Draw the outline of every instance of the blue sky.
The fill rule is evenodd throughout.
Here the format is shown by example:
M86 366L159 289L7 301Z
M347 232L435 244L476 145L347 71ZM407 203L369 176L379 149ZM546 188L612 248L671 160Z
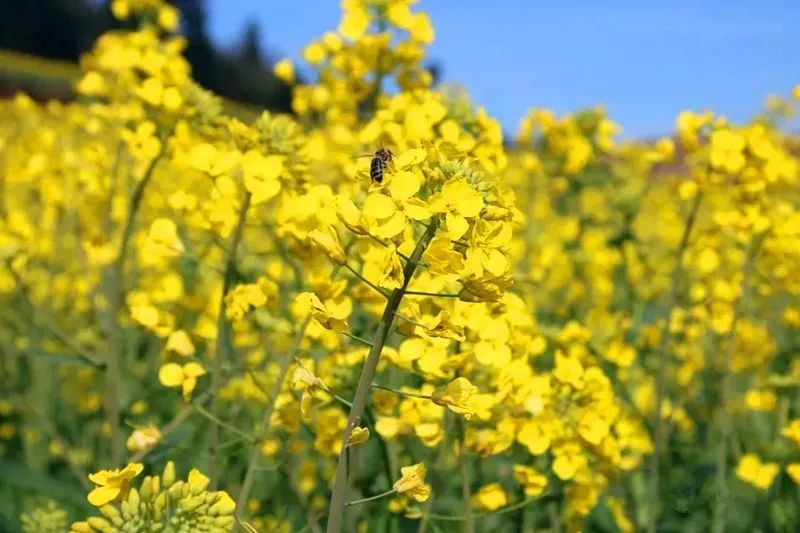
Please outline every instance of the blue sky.
M515 131L520 117L529 107L549 107L561 113L603 103L628 137L652 136L671 132L678 111L710 108L737 121L747 120L761 105L767 93L788 93L800 80L800 0L672 0L659 2L628 0L607 1L467 0L423 0L416 6L429 12L437 33L428 55L443 67L443 81L459 83L468 89L475 102L486 107L490 114L500 120L507 132ZM251 17L260 23L266 48L274 55L298 58L305 43L339 24L339 3L335 0L208 0L211 36L222 45L233 45L239 37L244 21Z

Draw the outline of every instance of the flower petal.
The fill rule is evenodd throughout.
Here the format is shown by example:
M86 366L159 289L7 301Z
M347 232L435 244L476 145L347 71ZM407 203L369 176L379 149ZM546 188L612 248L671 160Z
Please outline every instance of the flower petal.
M100 507L114 500L120 493L120 487L97 487L88 494L87 499L89 503L95 506Z
M178 387L184 382L184 375L183 370L179 364L175 363L167 363L160 368L159 373L159 380L164 386L171 387Z
M421 182L420 178L417 173L410 171L401 171L392 177L391 181L389 184L389 190L392 197L395 201L406 200L418 192L420 188Z

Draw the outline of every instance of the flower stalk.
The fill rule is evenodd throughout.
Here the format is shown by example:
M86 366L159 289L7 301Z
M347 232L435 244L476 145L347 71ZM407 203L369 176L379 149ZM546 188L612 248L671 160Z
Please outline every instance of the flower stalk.
M728 451L731 428L731 419L728 404L730 397L730 378L731 362L735 351L736 341L736 327L748 295L750 281L763 238L763 235L753 237L742 272L740 287L741 292L733 307L733 315L729 331L726 336L726 349L724 354L718 407L719 431L720 432L717 453L716 478L717 489L713 515L712 530L716 533L722 533L726 530L729 489L727 481L727 465Z
M155 168L166 151L166 139L161 139L159 151L147 166L142 177L137 183L130 201L126 219L123 228L119 247L116 258L107 271L105 280L106 296L109 303L106 319L107 338L105 368L105 401L106 417L110 430L110 457L113 464L121 462L124 452L124 448L120 423L120 409L118 393L122 385L121 357L123 349L121 326L119 320L119 314L122 306L124 294L124 270L129 249L129 245L146 188L151 181Z
M692 230L695 224L701 203L702 194L698 192L694 198L685 222L681 238L676 255L676 261L672 272L671 281L667 296L665 319L661 332L656 380L656 395L652 421L654 446L651 465L650 492L651 511L648 529L649 533L657 533L657 527L661 504L660 499L660 460L664 445L664 428L661 413L666 394L666 380L669 361L670 325L674 308L677 303L677 297L683 275L683 258L688 247Z
M223 284L217 320L217 329L214 366L211 379L211 388L216 391L221 387L221 365L229 360L228 350L230 345L228 340L229 328L229 323L225 315L226 307L225 297L231 288L236 267L236 254L242 238L246 220L251 201L251 194L247 191L239 211L237 223L230 240L223 278ZM217 450L219 443L219 428L217 424L210 424L208 429L209 455L208 473L211 490L215 489L218 481L217 464ZM211 401L211 412L213 416L218 417L219 411L219 396L215 394Z
M270 422L275 409L276 402L291 364L295 359L304 335L307 326L310 321L310 314L298 328L289 351L282 361L278 376L274 384L263 415L262 424L253 444L238 497L235 516L240 520L245 509L249 492L251 488L260 451L260 445L270 428Z
M348 445L353 429L360 426L361 419L365 411L369 393L381 353L393 324L395 316L408 285L416 270L416 264L421 258L437 229L437 224L435 221L421 236L403 270L403 283L401 287L393 290L389 297L380 321L373 335L371 347L364 363L344 432L333 485L327 528L327 533L336 533L341 532L348 481Z

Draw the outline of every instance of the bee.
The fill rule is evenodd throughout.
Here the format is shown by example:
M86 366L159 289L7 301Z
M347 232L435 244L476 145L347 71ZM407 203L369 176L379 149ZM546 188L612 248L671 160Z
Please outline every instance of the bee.
M383 173L389 163L391 162L393 155L391 151L381 146L374 154L371 160L370 167L370 177L373 182L381 184L383 178Z

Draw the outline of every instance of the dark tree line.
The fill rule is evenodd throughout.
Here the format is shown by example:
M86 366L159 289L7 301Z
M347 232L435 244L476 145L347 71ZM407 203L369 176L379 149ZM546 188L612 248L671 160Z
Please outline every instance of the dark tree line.
M234 50L221 50L214 45L208 34L205 4L204 0L172 0L183 12L181 31L188 41L187 58L191 64L195 79L202 85L220 95L235 100L277 110L289 111L290 89L273 75L270 68L270 59L262 53L260 27L253 22L247 22L238 45ZM0 47L39 56L76 62L82 52L87 51L98 35L110 28L119 26L110 13L106 2L94 2L86 0L1 0L0 5Z

